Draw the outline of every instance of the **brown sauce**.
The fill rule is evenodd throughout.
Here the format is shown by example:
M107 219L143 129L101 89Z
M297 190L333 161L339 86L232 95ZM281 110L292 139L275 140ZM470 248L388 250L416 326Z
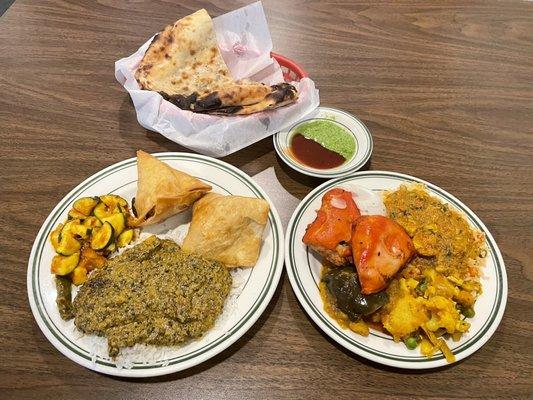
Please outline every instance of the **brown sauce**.
M320 169L328 169L337 167L341 165L345 162L345 158L339 154L324 147L315 141L307 138L300 134L296 134L292 139L290 148L293 155L300 162L310 167Z

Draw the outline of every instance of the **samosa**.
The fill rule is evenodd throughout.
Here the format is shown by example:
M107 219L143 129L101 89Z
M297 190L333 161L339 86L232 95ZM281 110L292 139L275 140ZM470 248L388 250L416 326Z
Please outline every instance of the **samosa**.
M134 206L137 219L133 222L135 226L144 226L154 224L162 221L185 210L205 194L211 190L211 186L184 172L175 169L146 152L139 150L137 155L138 183Z

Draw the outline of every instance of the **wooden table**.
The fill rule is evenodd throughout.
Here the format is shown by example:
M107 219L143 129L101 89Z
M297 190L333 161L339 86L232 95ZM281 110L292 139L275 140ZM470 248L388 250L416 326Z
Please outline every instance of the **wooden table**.
M204 6L213 17L244 5L247 1L16 1L0 19L0 189L1 193L0 368L0 399L91 398L395 398L401 396L413 398L531 398L533 394L533 257L533 3L513 1L384 2L264 1L276 51L300 62L319 86L322 104L342 108L360 117L372 132L375 143L370 169L407 173L431 181L459 197L483 219L500 245L507 267L509 291L507 310L498 331L482 349L461 363L437 371L417 372L396 370L376 365L342 350L318 330L298 304L285 273L275 295L263 316L243 338L218 356L190 370L163 377L135 381L104 376L81 367L61 355L45 338L33 320L26 294L26 270L30 248L42 222L58 201L75 185L104 167L134 155L136 148L151 152L188 150L138 125L130 98L114 78L113 61L133 53L141 43L166 24ZM253 175L274 164L279 181L296 196L303 197L318 182L287 169L276 156L270 138L223 159Z

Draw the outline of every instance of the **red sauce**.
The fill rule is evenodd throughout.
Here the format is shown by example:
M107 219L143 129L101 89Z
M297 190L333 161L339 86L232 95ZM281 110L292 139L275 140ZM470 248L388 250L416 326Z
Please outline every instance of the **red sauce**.
M296 134L292 139L290 148L293 155L300 162L310 167L320 169L328 169L337 167L341 165L345 162L345 158L337 153L325 148L314 140L305 138L302 134Z

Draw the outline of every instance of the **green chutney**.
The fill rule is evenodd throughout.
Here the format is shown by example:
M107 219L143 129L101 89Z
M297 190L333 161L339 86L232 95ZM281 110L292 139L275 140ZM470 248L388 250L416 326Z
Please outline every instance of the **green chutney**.
M338 153L347 160L351 159L355 153L356 149L356 143L352 135L339 125L333 122L326 120L316 120L304 123L296 128L296 132L304 136L305 138L313 140L328 150Z

